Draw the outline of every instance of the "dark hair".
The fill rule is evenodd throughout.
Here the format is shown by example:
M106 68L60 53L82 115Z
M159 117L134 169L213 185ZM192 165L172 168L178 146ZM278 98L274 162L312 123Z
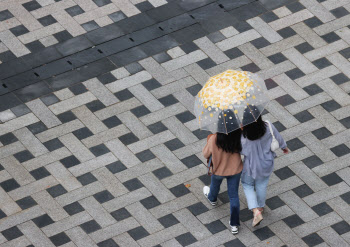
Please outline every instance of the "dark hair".
M219 148L226 152L231 153L240 153L242 149L241 142L241 133L242 133L241 129L237 129L237 130L231 132L227 134L221 133L217 133L217 137L216 144Z
M258 108L254 106L250 106L249 108L248 106L244 112L243 119L243 126L244 124L243 131L243 135L244 137L249 139L250 140L256 140L261 138L266 132L266 123L263 121Z
M226 110L220 113L222 119L218 121L218 128L216 144L219 148L226 152L231 153L237 153L241 152L242 148L241 143L241 134L242 132L238 123L235 115L232 110ZM226 122L222 124L222 121ZM226 133L221 133L221 132L225 132Z

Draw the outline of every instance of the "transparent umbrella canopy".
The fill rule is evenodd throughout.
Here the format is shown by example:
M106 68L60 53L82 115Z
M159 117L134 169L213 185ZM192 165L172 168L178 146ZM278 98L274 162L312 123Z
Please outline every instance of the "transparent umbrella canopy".
M210 78L196 96L195 103L195 114L200 127L200 129L210 131L214 133L218 132L226 134L251 123L258 118L270 100L267 94L267 91L264 80L255 74L245 71L228 70L211 78Z

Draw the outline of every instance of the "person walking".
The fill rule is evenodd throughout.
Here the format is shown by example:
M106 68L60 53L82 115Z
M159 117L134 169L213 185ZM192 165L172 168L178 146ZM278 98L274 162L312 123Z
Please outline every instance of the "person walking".
M230 203L230 214L231 212L230 221L231 231L234 235L238 233L238 227L240 224L239 216L240 206L238 191L240 181L241 173L243 166L240 154L242 149L241 142L241 129L237 129L227 134L221 133L212 134L207 137L207 143L202 152L204 157L211 160L213 164L210 188L204 185L203 192L206 197L214 207L217 203L217 199L222 181L226 178L227 182L227 187Z
M241 140L242 149L241 153L244 157L244 162L241 181L247 201L249 210L252 210L254 217L252 224L253 227L258 226L263 219L262 214L266 198L266 192L270 176L274 167L274 159L276 156L275 152L271 150L271 146L272 142L279 142L272 144L279 146L286 155L289 152L286 143L273 124L263 121L261 115L258 113L253 113L247 110L244 115L243 122L244 125ZM255 116L258 118L253 121L249 119ZM246 121L251 123L247 125L244 124ZM258 111L257 109L253 109L253 111Z

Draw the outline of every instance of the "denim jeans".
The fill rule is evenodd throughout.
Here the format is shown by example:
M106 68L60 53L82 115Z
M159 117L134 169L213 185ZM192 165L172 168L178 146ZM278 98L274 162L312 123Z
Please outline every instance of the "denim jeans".
M270 176L266 177L257 178L255 179L249 176L245 173L243 174L242 175L242 184L247 201L249 210L260 207L264 207L265 205L266 196L266 192Z
M210 192L208 196L209 200L214 202L217 201L217 197L220 190L220 186L224 178L228 179L227 180L227 184L228 192L230 203L230 214L231 212L230 222L231 226L239 226L240 224L239 217L240 209L240 205L238 191L241 174L241 173L230 176L222 176L212 175L211 178Z

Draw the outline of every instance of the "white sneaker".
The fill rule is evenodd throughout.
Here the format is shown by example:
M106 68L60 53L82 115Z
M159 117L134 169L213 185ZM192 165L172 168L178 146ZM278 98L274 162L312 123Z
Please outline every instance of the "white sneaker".
M231 233L234 234L238 234L238 226L232 226L230 224L230 220L229 222L230 227L231 226Z
M217 202L218 201L213 202L209 200L208 196L210 191L210 187L206 186L204 186L203 189L203 193L208 200L211 204L212 206L216 206Z

